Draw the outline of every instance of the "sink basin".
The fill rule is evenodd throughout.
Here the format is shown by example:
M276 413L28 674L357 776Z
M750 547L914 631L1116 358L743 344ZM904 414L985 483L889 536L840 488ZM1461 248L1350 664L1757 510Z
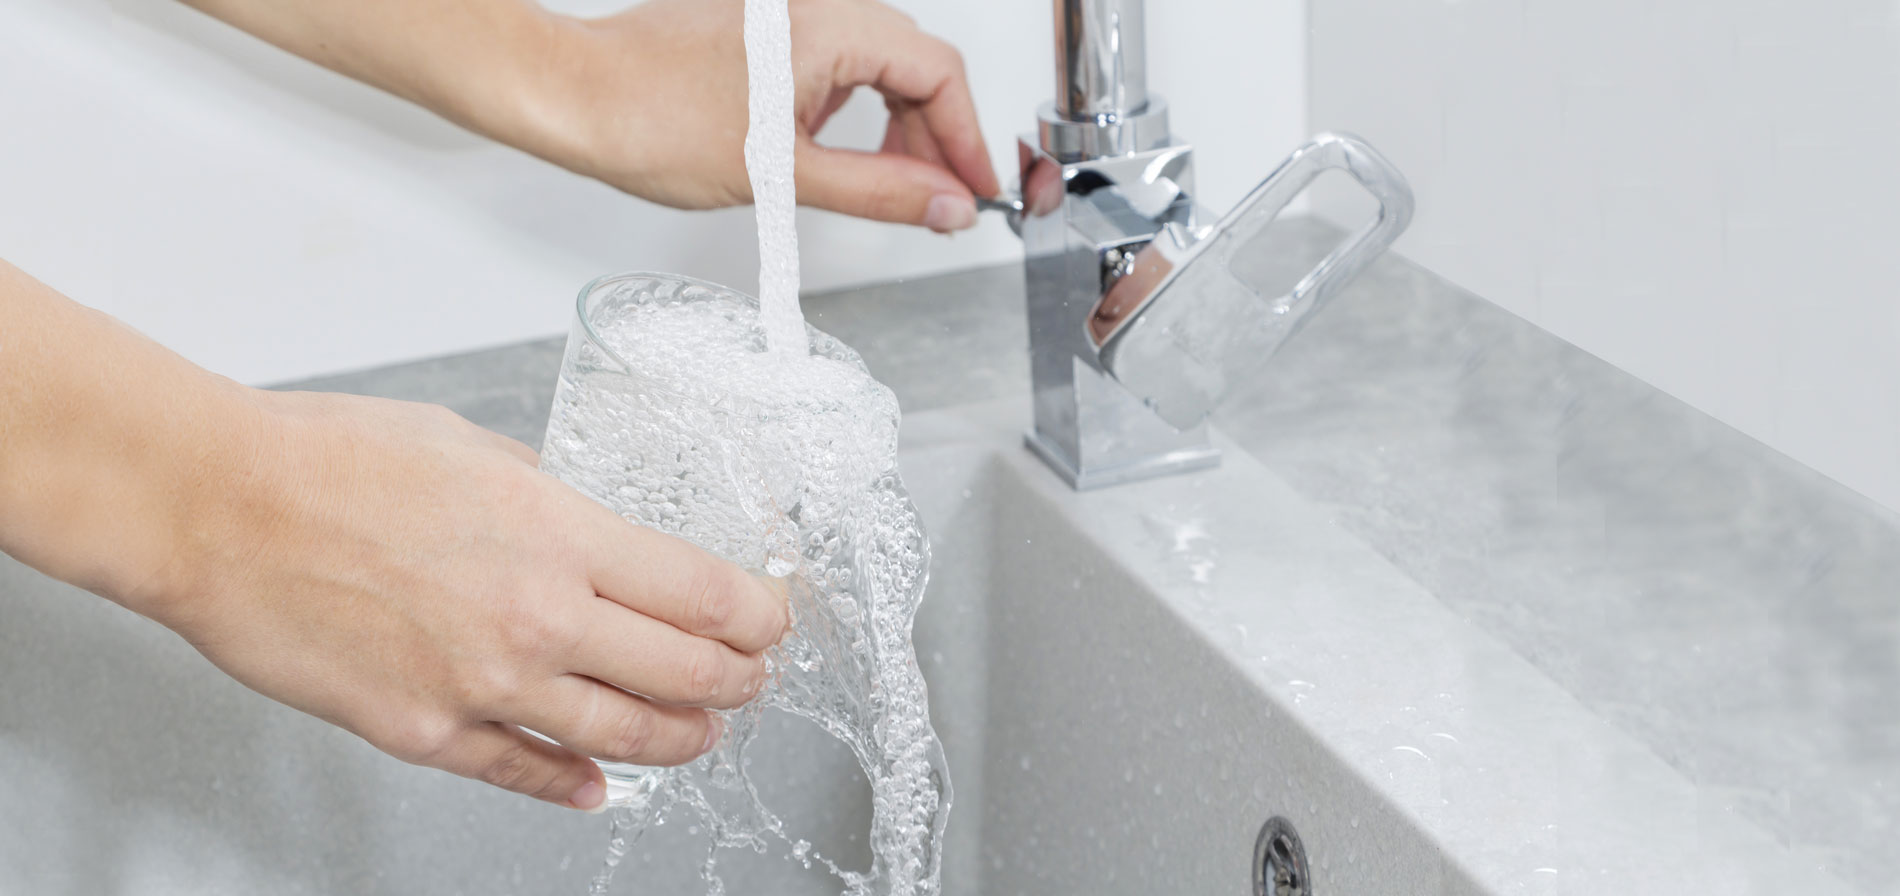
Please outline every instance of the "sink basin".
M1468 624L1231 443L1221 468L1192 476L1074 494L1020 445L1026 400L1008 399L912 414L905 419L902 469L933 540L933 575L915 635L957 792L944 866L948 894L1251 894L1260 826L1274 815L1292 822L1310 859L1311 894L1774 892L1835 893L1827 881L1794 874L1774 842L1735 818L1638 743L1589 712L1520 657ZM246 691L159 627L9 562L0 567L0 769L0 893L583 893L605 847L605 822L392 760L345 733ZM869 790L843 748L800 719L775 717L759 742L754 775L798 835L844 866L864 867ZM617 892L698 893L699 837L682 814L638 843L620 869ZM776 857L735 856L723 872L731 894L835 894L836 881Z

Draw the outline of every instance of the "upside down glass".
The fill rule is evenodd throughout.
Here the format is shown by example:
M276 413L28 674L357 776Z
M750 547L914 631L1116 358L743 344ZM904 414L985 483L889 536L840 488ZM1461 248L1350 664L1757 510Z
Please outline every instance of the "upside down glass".
M788 577L794 630L769 655L771 679L752 705L724 714L728 732L713 753L683 767L662 769L604 762L611 805L633 807L650 818L683 801L709 816L708 827L723 845L762 847L769 835L790 844L783 823L744 781L744 752L755 737L762 708L779 708L810 719L851 746L873 788L873 867L866 875L845 874L854 892L876 879L888 880L890 892L934 893L951 792L940 746L929 723L923 682L909 637L927 574L928 547L896 469L897 406L893 394L869 375L854 350L810 327L810 357L768 355L755 299L713 284L667 274L629 273L594 280L579 296L542 453L542 468L634 523L677 535L754 572Z

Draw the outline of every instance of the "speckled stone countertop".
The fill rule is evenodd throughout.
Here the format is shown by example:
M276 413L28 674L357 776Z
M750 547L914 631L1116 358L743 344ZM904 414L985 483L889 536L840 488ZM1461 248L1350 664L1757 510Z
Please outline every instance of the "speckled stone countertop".
M1402 258L1387 257L1336 299L1215 416L1218 428L1463 617L1513 647L1587 707L1621 727L1705 789L1712 811L1740 813L1813 862L1872 893L1888 892L1900 871L1900 682L1900 517ZM852 345L912 412L1028 391L1021 270L1013 265L806 297L807 318ZM297 388L345 391L443 403L483 425L538 446L562 351L560 340L543 341L292 384ZM1337 232L1322 224L1291 220L1276 226L1246 263L1248 279L1280 280L1330 245Z

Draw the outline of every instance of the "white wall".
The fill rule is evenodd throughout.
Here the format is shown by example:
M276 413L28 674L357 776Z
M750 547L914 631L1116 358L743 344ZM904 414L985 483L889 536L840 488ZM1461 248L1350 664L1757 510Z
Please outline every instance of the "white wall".
M1697 2L1514 0L1420 3L1407 0L1313 0L1310 101L1313 126L1360 131L1412 178L1421 210L1400 251L1545 328L1886 505L1900 510L1900 220L1900 16L1891 0Z
M630 268L676 270L751 289L757 278L750 210L686 214L655 207L458 131L402 103L306 64L164 0L12 0L0 14L0 254L83 302L108 310L207 367L248 382L267 382L562 333L573 293L595 275ZM1173 102L1176 131L1203 146L1201 190L1218 207L1234 201L1303 132L1303 5L1297 0L1189 0L1151 13L1151 80ZM1011 174L1014 135L1052 91L1051 8L1042 0L908 0L898 4L965 51L993 157ZM806 286L821 289L1017 258L1017 242L997 220L954 238L812 212L801 218ZM826 135L828 142L869 146L880 133L881 105L868 96L848 107ZM598 0L568 0L554 5L580 12L615 8Z

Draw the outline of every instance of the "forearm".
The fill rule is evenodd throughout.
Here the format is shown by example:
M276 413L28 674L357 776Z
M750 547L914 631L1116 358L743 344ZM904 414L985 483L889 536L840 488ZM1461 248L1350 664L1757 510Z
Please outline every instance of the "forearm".
M549 13L531 0L183 0L186 4L294 54L418 104L470 130L544 156L559 156L565 149L553 144L567 129L546 119L565 113L552 102L560 93L553 86L564 64L564 47L580 29L576 21Z
M230 475L254 433L254 408L244 387L202 370L103 313L79 305L0 260L0 550L50 575L92 590L149 615L167 567L209 480Z

